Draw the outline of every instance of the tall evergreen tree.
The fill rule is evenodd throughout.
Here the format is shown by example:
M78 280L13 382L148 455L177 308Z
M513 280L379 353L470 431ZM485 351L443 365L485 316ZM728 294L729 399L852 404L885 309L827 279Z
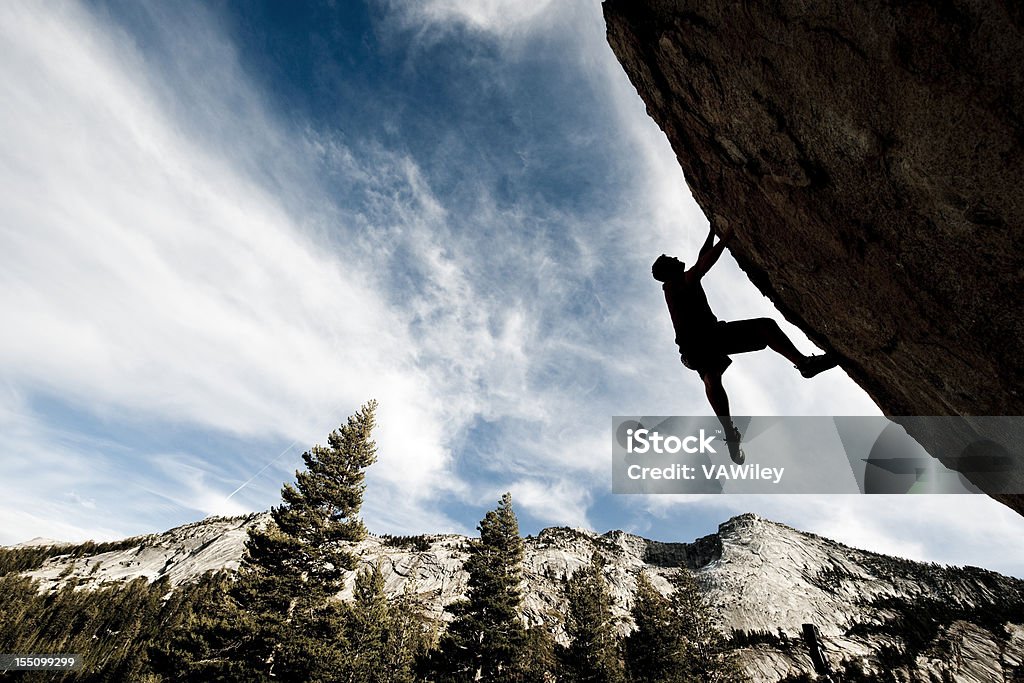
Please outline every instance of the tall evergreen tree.
M568 601L565 628L570 641L568 646L563 652L563 664L562 669L564 680L582 683L621 683L625 681L624 667L616 624L611 608L611 596L603 574L604 560L598 552L594 552L589 564L576 570L568 581L565 588Z
M669 597L672 629L679 637L679 646L682 660L680 672L687 676L681 680L705 683L737 683L747 680L733 653L728 650L728 641L715 624L714 614L704 594L700 589L693 575L688 569L680 568L668 577L674 590Z
M625 638L624 645L626 666L630 681L634 683L666 683L685 680L684 675L685 669L682 659L681 637L674 622L669 600L656 589L645 571L638 574L635 598L631 613L636 629Z
M355 568L356 558L343 544L363 540L367 531L358 517L365 488L365 469L376 461L376 443L370 438L375 425L376 401L370 401L329 436L327 447L316 445L302 455L306 470L296 472L296 485L285 484L282 490L283 504L272 509L272 521L265 529L251 531L234 596L242 609L258 615L258 625L245 658L255 672L282 680L330 679L345 663L343 621L338 606L327 601L342 589L344 573Z
M327 447L317 445L302 455L306 469L296 473L296 485L286 484L282 489L283 504L273 508L266 528L251 530L237 580L220 610L202 626L202 642L192 644L200 658L188 657L179 665L186 678L231 681L335 681L350 661L345 640L345 610L330 598L342 590L344 574L354 568L357 560L344 544L363 539L367 531L358 517L365 487L364 470L376 460L376 446L371 437L375 422L376 401L370 401L329 436Z
M390 673L388 680L397 683L410 683L415 680L416 664L437 644L437 624L429 615L425 598L417 592L415 581L406 580L402 594L391 600L391 609L389 621L389 634L385 654L383 668Z
M520 683L549 683L556 679L559 666L556 649L557 647L552 633L547 624L542 623L531 627L526 631L524 645L519 654L515 667L516 677L512 679Z
M345 632L347 643L347 659L340 679L354 683L411 683L413 679L413 667L416 656L425 652L432 640L422 606L412 587L412 582L407 583L403 594L396 599L389 599L386 594L384 578L379 564L360 570L355 579L353 600L345 608Z
M510 494L505 493L495 510L488 512L478 527L481 538L470 545L470 556L465 565L469 578L466 598L448 607L455 616L441 642L439 652L434 654L431 670L438 680L455 682L480 680L485 683L511 681L520 678L516 663L525 641L525 628L519 613L521 602L522 567L524 548Z

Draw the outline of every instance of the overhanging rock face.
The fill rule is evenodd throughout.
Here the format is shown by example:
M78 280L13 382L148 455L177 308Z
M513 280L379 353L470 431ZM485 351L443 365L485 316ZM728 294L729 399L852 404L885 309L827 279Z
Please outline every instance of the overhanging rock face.
M993 0L907 3L785 0L771 3L740 3L723 0L605 0L608 41L656 121L667 134L697 202L716 226L735 229L731 251L752 282L793 322L824 348L840 354L846 372L890 415L1024 415L1024 163L1024 11L1018 3ZM997 440L1024 464L1024 434L992 435L968 420L955 434L907 429L937 458L988 437ZM1022 513L1024 496L996 493L990 481L1021 477L1020 466L1009 474L968 474L980 487Z

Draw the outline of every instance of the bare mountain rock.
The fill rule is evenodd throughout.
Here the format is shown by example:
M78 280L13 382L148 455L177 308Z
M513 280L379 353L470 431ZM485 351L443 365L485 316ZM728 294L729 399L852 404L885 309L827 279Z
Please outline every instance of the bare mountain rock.
M786 0L768 3L740 3L723 0L605 0L608 41L652 116L668 137L695 198L713 225L735 229L731 251L750 279L784 315L822 347L841 355L843 368L891 416L1024 415L1024 183L1024 15L1020 3L1001 0L902 3ZM1024 434L1016 421L996 426L967 418L951 427L898 419L929 452L949 465L971 445L997 443L1016 460L1013 469L966 474L981 490L1024 513Z
M743 664L755 681L777 681L788 675L814 671L806 647L799 637L803 623L817 626L829 661L856 660L875 672L899 667L925 677L949 672L958 681L992 681L1024 663L1024 581L973 568L951 568L918 563L859 550L748 514L736 517L720 525L718 532L690 543L664 543L617 531L600 534L581 529L551 528L525 540L524 617L533 624L543 624L564 639L560 620L566 609L561 587L564 578L588 562L596 550L606 559L605 574L624 631L632 628L628 617L639 571L648 571L657 587L668 592L666 574L681 565L692 569L719 617L720 630L737 638ZM142 576L152 581L166 575L176 586L208 570L237 569L249 527L267 523L268 514L238 518L212 518L165 532L119 542L116 550L74 558L73 553L54 557L29 575L41 580L41 590L53 590L72 580L83 590ZM441 534L412 537L372 536L352 547L365 565L380 562L389 594L398 595L410 581L437 619L446 619L445 606L465 595L468 577L463 568L470 539L460 535ZM350 595L354 571L343 597Z

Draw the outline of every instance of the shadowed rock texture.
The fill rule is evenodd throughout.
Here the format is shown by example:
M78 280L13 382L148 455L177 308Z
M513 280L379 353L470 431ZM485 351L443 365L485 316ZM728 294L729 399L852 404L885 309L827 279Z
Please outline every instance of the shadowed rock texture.
M1024 130L1024 11L1019 4L995 0L891 3L836 0L744 3L721 0L605 0L609 43L656 121L669 138L695 198L713 224L737 231L730 250L753 283L820 346L840 354L844 368L888 415L1024 415L1024 257L1022 169ZM1011 474L968 474L978 486L1023 513L1024 490L1020 433L993 435L968 418L955 433L938 433L901 421L933 455L945 459L984 438L1010 445L1019 467Z

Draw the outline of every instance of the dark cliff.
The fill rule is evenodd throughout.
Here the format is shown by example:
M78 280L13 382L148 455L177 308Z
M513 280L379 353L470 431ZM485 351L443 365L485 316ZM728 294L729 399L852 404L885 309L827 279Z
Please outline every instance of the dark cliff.
M820 346L840 354L843 367L888 415L1024 415L1024 264L1022 162L1024 135L1024 11L1015 3L994 0L895 3L785 0L775 3L740 3L721 0L606 0L604 7L610 45L677 155L695 199L715 225L736 230L730 250L753 283ZM1013 467L966 474L977 486L1024 513L1023 435L1009 420L992 429L986 422L967 419L954 428L930 428L919 421L899 420L932 454L950 464L971 444L982 441L1015 460Z

